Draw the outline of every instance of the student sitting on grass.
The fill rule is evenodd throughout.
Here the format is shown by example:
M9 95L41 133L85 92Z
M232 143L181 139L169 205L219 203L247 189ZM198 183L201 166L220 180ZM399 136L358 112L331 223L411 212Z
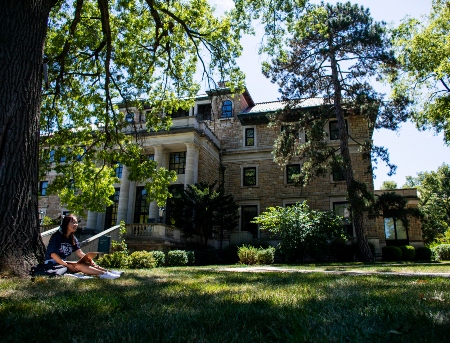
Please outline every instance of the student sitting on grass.
M76 264L76 262L68 261L64 260L73 252L75 252L77 256L81 258L85 255L80 248L78 241L74 234L77 230L78 224L77 218L73 215L66 215L63 219L59 230L52 235L49 242L46 253L45 264L59 264L67 267L68 273L74 273L81 272L85 274L99 276L100 278L111 279L119 278L122 273L117 271L109 271L97 265L90 259L89 264Z

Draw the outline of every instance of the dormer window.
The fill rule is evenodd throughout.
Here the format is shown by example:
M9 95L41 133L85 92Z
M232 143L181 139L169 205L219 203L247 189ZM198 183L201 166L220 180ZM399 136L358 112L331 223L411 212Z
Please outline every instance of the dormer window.
M231 118L232 116L232 102L229 100L225 100L222 104L222 118Z

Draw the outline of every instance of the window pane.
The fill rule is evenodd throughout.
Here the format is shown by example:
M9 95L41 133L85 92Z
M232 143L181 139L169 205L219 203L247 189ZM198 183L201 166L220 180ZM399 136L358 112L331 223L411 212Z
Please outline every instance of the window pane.
M256 167L252 167L250 168L244 168L243 171L244 175L243 184L245 186L252 186L256 185Z
M170 153L169 170L173 170L174 171L178 174L185 174L186 154L186 152L173 152L175 153Z
M140 187L136 187L135 209L134 214L134 223L147 223L147 221L149 210L149 204L147 200L147 192L143 186L138 186Z
M113 203L112 205L106 208L105 217L105 222L104 229L108 229L109 228L116 225L117 219L118 204L119 200L120 190L119 188L115 188L115 192L114 195L112 195L110 199L114 202Z
M254 128L248 128L246 129L245 130L245 146L254 146Z
M395 240L395 227L393 218L384 218L384 224L386 239L389 240Z
M232 117L232 102L229 100L227 100L223 102L222 107L222 118L227 118Z
M290 165L287 165L286 167L287 179L286 177L287 183L294 183L292 176L300 173L300 165L298 164L294 164Z
M395 224L396 224L397 238L398 239L407 239L407 234L406 229L404 226L402 221L401 220L397 220Z

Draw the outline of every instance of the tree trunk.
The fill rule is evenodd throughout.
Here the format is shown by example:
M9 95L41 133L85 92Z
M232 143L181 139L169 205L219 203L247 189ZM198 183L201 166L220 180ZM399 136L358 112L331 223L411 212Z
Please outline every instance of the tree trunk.
M334 92L334 104L335 114L338 122L340 137L340 151L343 161L343 166L347 189L348 199L352 209L353 224L355 228L359 257L360 260L366 262L372 262L374 259L365 235L363 221L363 211L359 205L363 199L360 199L360 196L355 188L356 182L354 177L348 142L348 134L344 116L344 112L342 106L342 102L341 87L339 79L339 74L335 57L332 53L330 57ZM330 48L332 45L330 41Z
M0 177L0 271L11 271L15 274L23 276L27 275L31 265L42 259L45 249L39 232L38 211L38 168L39 146L39 121L41 97L43 50L50 8L55 0L7 0L2 2L0 14Z

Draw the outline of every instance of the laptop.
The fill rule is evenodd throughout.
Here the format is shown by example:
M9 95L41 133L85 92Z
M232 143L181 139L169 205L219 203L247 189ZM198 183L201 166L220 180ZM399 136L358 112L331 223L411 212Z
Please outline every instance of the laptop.
M90 264L90 260L95 258L99 253L97 252L88 252L81 258L75 263L80 264Z

